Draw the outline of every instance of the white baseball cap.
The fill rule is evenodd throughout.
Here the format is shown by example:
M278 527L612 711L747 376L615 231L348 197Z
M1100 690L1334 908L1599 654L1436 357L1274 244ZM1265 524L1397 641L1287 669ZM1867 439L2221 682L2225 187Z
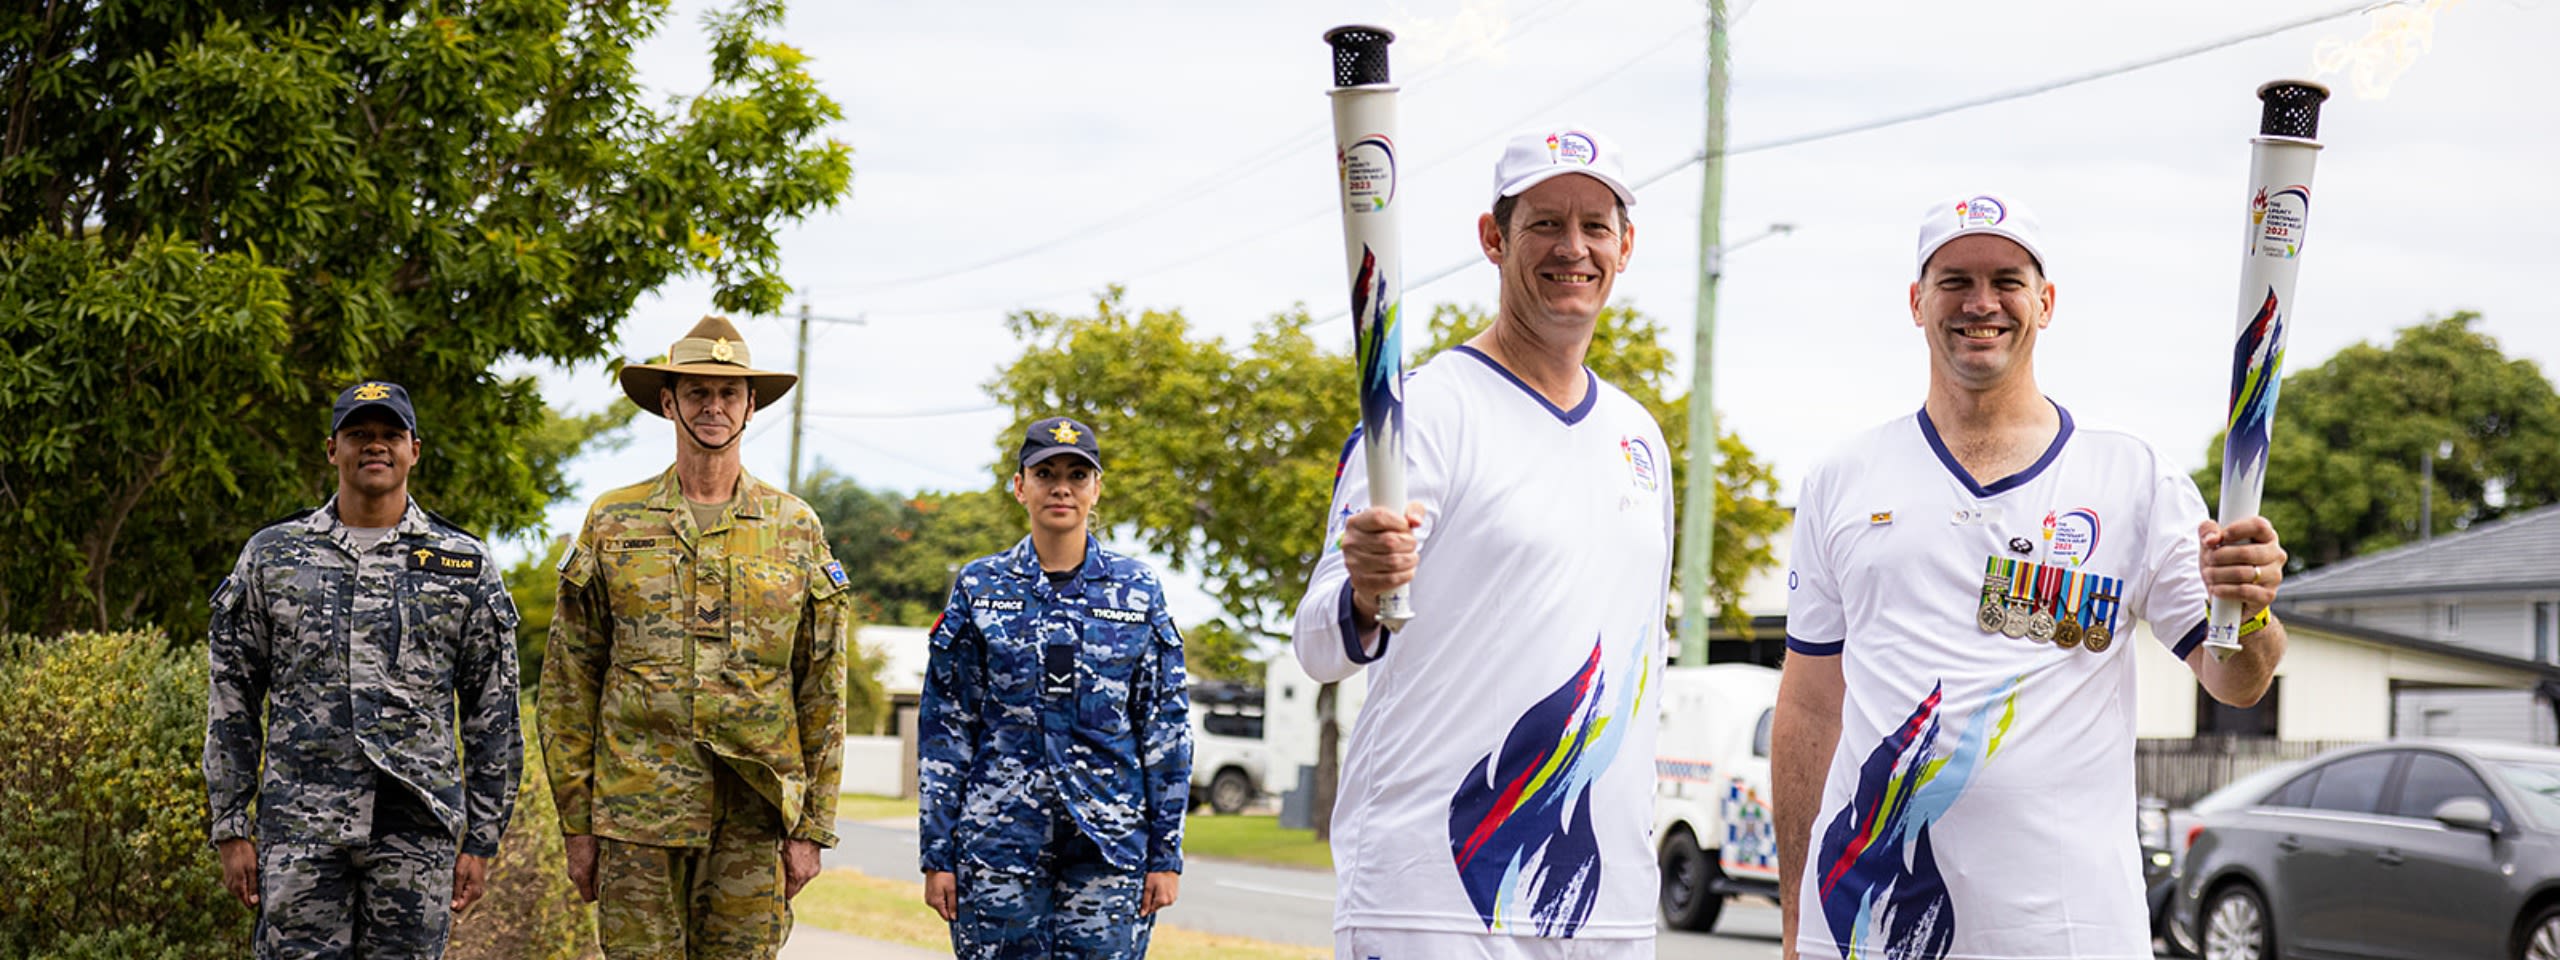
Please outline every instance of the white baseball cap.
M1968 194L1949 198L1932 205L1920 220L1918 232L1917 269L1925 277L1926 265L1935 252L1958 237L1986 233L2002 237L2019 245L2034 259L2040 271L2046 271L2046 261L2040 245L2041 233L2040 221L2025 205L2004 194Z
M1494 171L1495 201L1520 194L1539 183L1560 175L1577 173L1593 177L1609 187L1623 205L1633 206L1637 199L1624 180L1623 164L1614 141L1583 129L1556 129L1519 134L1508 141Z

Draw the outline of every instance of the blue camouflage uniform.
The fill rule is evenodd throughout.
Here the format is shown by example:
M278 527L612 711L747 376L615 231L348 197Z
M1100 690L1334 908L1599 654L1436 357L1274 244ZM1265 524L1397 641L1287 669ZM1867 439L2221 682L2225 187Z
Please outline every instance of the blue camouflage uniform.
M514 607L482 542L410 502L390 535L363 551L337 517L334 498L327 505L257 531L211 600L208 725L203 763L209 794L211 840L255 839L261 895L255 947L259 957L432 957L441 955L451 919L448 903L457 853L493 858L508 823L520 772Z
M1005 553L979 559L964 568L934 629L921 707L919 776L922 868L957 873L959 917L951 926L955 952L961 960L1044 957L1140 958L1153 922L1137 915L1145 872L1179 872L1191 757L1183 651L1154 574L1143 563L1105 551L1088 536L1082 566L1058 583L1045 576L1029 537Z

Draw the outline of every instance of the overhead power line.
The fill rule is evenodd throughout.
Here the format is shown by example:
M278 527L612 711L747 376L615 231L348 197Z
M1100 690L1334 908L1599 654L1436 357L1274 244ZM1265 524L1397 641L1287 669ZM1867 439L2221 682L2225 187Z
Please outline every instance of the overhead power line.
M2399 0L2387 0L2383 3L2361 2L2136 61L1952 103L1843 126L1754 143L1726 150L1727 156L1765 151L1863 133L2059 90L2170 63L2258 39L2371 10ZM1638 191L1705 161L1703 149L1671 166L1635 181L1630 188ZM1460 260L1405 285L1407 293L1448 277L1484 260L1480 255ZM1319 325L1348 317L1347 308L1320 318Z

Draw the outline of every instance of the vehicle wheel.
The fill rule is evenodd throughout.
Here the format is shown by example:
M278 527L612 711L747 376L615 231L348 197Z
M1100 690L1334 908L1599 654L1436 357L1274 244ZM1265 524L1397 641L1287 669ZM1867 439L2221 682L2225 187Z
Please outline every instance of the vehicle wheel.
M1664 844L1659 857L1661 883L1659 906L1664 922L1673 928L1701 932L1710 931L1718 920L1725 898L1710 889L1721 870L1696 844L1692 835L1686 828L1674 830Z
M2203 912L2202 953L2204 960L2273 960L2277 957L2272 922L2263 899L2256 890L2244 884L2234 884L2216 891Z
M2521 960L2560 960L2560 905L2546 907L2521 929L2516 955Z
M1220 771L1214 778L1210 788L1209 797L1210 804L1217 813L1230 815L1240 813L1253 798L1254 790L1250 779L1240 770L1231 768Z

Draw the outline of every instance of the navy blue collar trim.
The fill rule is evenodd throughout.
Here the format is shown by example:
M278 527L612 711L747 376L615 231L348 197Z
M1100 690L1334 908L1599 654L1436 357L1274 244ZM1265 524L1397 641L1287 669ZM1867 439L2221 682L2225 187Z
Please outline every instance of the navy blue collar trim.
M2061 427L2047 449L2033 465L2018 473L1987 485L1981 484L1951 455L1924 406L1917 414L1918 425L1929 446L1947 470L1964 484L1970 493L1979 498L1992 497L2031 482L2056 459L2075 430L2073 418L2065 408L2047 398L2060 417Z
M1470 346L1460 344L1451 350L1476 358L1508 380L1567 426L1576 425L1589 414L1596 404L1598 389L1596 377L1587 368L1583 369L1586 380L1586 395L1571 412L1559 408L1542 394L1494 359Z

